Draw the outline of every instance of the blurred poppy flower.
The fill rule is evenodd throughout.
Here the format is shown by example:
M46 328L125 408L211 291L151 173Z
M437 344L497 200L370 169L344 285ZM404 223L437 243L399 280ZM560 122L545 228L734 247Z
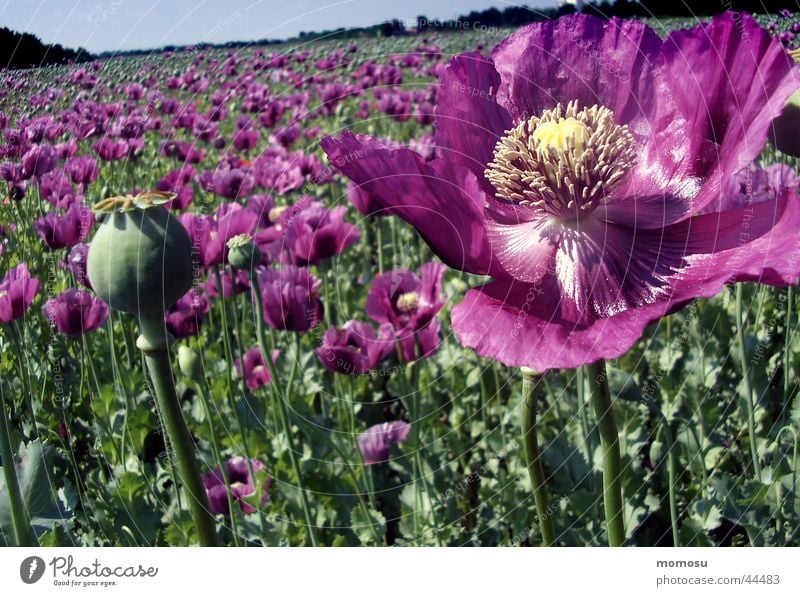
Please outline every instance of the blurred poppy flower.
M323 315L323 307L319 297L320 280L311 275L307 269L289 265L277 270L261 266L256 270L263 300L265 322L275 329L304 332L318 325Z
M395 444L402 444L406 439L411 429L411 425L404 421L393 421L374 425L359 435L357 442L365 464L369 465L381 463L388 459L391 446Z
M99 298L87 291L80 290L76 288L69 288L60 294L48 300L44 306L44 311L47 317L53 324L59 333L71 336L79 336L94 331L106 322L109 312L108 306Z
M270 383L272 379L267 365L261 353L260 348L255 347L248 350L241 359L236 359L235 364L236 369L239 376L244 378L248 389L253 390L257 389ZM273 363L277 361L281 351L275 350L272 355Z
M39 235L50 250L55 250L73 246L82 241L86 238L95 219L94 215L88 207L73 202L63 217L52 212L37 220L34 225Z
M438 351L441 342L439 321L434 318L444 305L442 297L442 279L444 272L444 266L437 263L425 263L420 268L420 276L403 269L394 270L378 276L374 279L366 300L366 313L378 323L388 323L395 329L396 339L400 344L403 358L408 361L431 356Z
M0 323L7 323L22 317L30 306L40 287L39 280L31 276L26 264L18 264L14 269L7 271L0 285Z
M333 372L350 375L366 375L377 369L380 363L395 351L394 334L391 325L386 324L382 325L377 333L371 325L355 320L351 320L346 323L342 329L329 328L323 336L321 346L314 351L324 367Z
M241 457L233 457L224 462L225 475L219 467L212 471L203 474L202 478L212 513L226 515L230 513L228 502L228 494L225 479L226 474L230 487L230 495L233 502L238 502L240 508L243 513L248 514L256 512L255 508L243 498L256 494L256 480L251 477L250 466L257 477L266 470L265 464L258 460L251 460L249 467L247 460ZM269 478L265 478L261 487L262 492L261 501L262 505L268 501L268 492L272 482Z

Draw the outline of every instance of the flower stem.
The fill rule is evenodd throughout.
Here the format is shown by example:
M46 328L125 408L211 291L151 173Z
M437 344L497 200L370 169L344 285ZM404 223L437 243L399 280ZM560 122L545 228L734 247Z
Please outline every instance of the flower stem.
M283 392L282 383L272 359L272 353L267 338L264 321L264 310L261 291L257 272L251 271L250 277L256 312L256 323L259 347L264 361L268 368L271 378L270 386L274 399L277 403L278 415L286 437L290 462L296 477L297 485L301 498L301 503L308 533L313 547L318 545L315 527L312 522L309 499L303 482L301 469L296 457L289 413L287 403L288 395ZM299 357L299 352L294 354L295 362ZM292 381L296 371L292 371L291 375Z
M211 401L207 387L205 378L194 381L195 386L202 405L209 429L209 436L215 459L220 469L226 489L228 508L230 513L231 531L233 540L236 547L240 546L239 541L234 499L233 499L230 480L226 465L222 457L220 447L215 435L215 428L213 415L211 407ZM256 478L251 468L249 472L251 478Z
M783 361L783 378L784 404L790 404L790 377L789 372L791 369L791 335L792 317L794 306L794 287L790 286L787 291L785 333Z
M195 445L185 421L173 379L168 348L168 341L163 321L163 312L154 315L144 314L140 315L140 326L142 333L136 345L143 351L156 396L161 422L174 454L173 460L178 472L181 482L189 495L189 508L198 531L200 545L205 546L217 546L216 522L210 508L195 454Z
M757 447L755 429L754 398L749 369L747 363L744 330L744 323L745 319L743 311L742 299L743 295L743 284L739 283L736 287L735 311L739 357L741 361L745 395L745 402L747 414L747 420L750 449L753 466L754 476L756 480L760 481L761 477L761 472Z
M605 365L605 361L601 360L588 366L588 371L590 375L591 398L596 417L603 455L603 498L608 542L609 546L624 546L625 538L621 484L621 463L618 431L613 411Z
M551 512L549 510L549 501L539 448L536 427L536 417L535 390L539 383L541 376L528 369L522 369L523 381L522 390L523 394L522 415L522 437L525 450L526 465L532 485L542 538L542 545L551 547L556 541Z
M0 389L0 454L10 505L13 528L17 545L25 547L40 546L32 528L27 509L22 497L15 466L8 423L3 392Z

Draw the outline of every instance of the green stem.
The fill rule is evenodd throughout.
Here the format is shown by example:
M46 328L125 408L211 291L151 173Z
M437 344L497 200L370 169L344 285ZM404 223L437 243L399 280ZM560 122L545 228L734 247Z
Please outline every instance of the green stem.
M619 437L612 405L604 360L588 365L588 371L590 376L591 398L597 422L603 456L603 499L608 542L609 546L624 546L625 536L621 482L622 478Z
M522 414L522 437L525 450L525 459L534 494L534 498L538 516L543 546L553 546L556 542L551 512L549 510L549 498L547 492L541 457L539 451L536 427L536 417L535 390L539 383L541 376L528 369L522 369L523 379L522 391L523 395Z
M215 428L208 390L205 383L205 379L202 378L194 381L208 424L210 440L215 459L220 469L226 489L228 508L230 513L231 531L233 536L234 546L240 546L238 535L236 515L229 476L226 465L222 458L220 448L215 435ZM250 473L255 483L255 476L251 469Z
M373 220L376 226L376 237L379 275L384 273L383 239L383 225L382 218L377 217Z
M35 440L38 436L36 414L33 403L34 396L29 371L28 356L31 352L24 347L24 342L16 320L12 320L9 326L12 338L20 355L19 363L20 373L20 377L24 394L23 401L26 405L31 415L31 431L30 438Z
M280 377L272 360L272 354L267 337L264 320L264 311L260 286L257 273L253 271L250 276L252 288L252 296L256 311L256 323L259 346L264 360L270 373L271 379L270 386L274 400L277 404L278 413L283 430L286 437L290 462L297 480L297 487L300 493L303 512L309 537L313 547L318 545L316 529L312 521L309 499L303 482L301 470L296 456L287 402L287 395L283 392ZM295 353L295 367L300 354ZM293 380L294 371L292 371L291 376Z
M223 341L223 349L226 362L226 382L228 387L227 396L228 406L234 414L240 435L242 449L246 459L249 473L251 478L255 478L255 473L252 464L252 456L249 446L248 433L239 408L236 403L237 391L232 375L235 367L231 341L231 331L228 320L228 305L223 289L223 285L220 267L215 267L213 271L218 292L221 318L221 333ZM262 533L262 539L267 534L265 514L263 508L259 507L259 522ZM238 340L241 349L242 338L240 333Z
M10 434L8 424L9 417L6 412L4 394L0 389L0 455L10 504L13 528L17 545L25 547L40 546L32 528L27 509L22 497L15 466Z
M747 420L751 457L753 465L753 469L756 480L760 481L761 477L761 473L756 440L755 425L755 412L754 397L746 355L744 329L744 317L742 301L743 291L743 284L740 283L736 285L735 304L735 309L737 333L737 340L739 355L741 362L745 394L745 402L747 413Z
M784 358L783 369L784 376L783 378L784 404L790 404L790 387L789 372L791 369L791 331L794 297L794 287L790 286L787 292L787 298L785 330L784 349L783 360Z
M673 547L680 547L676 493L676 474L677 460L675 452L675 441L667 420L662 415L662 425L668 444L667 460L668 468L668 494L670 513L671 526L673 538Z
M141 335L136 345L143 351L152 382L158 405L161 422L170 445L174 452L173 461L177 469L181 482L189 495L189 508L198 531L200 545L205 546L217 546L216 523L210 508L206 492L202 482L199 466L195 454L195 445L185 421L173 379L168 348L169 344L163 322L163 313L141 314L140 319Z

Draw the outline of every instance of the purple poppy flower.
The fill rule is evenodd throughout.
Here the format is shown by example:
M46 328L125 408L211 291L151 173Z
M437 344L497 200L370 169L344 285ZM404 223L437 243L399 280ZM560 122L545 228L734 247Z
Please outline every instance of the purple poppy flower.
M7 182L12 183L21 182L24 178L22 167L18 164L14 162L4 162L0 164L0 177Z
M21 201L24 197L27 191L27 186L25 182L20 182L18 183L13 183L9 184L8 189L8 198L13 201Z
M276 205L275 199L270 195L263 195L257 194L252 196L247 200L246 208L254 213L259 217L255 226L259 229L271 227L273 223L270 218L270 214Z
M55 170L44 175L38 179L39 192L40 196L59 209L67 209L73 204L82 202L84 196L80 193L76 192L69 180L61 171Z
M365 464L370 465L384 462L388 459L391 446L395 444L400 444L404 442L410 433L411 425L404 421L392 421L372 426L358 436L357 442Z
M33 176L39 177L49 172L55 168L57 161L57 155L55 150L51 145L45 144L41 144L33 147L26 152L22 158L22 170L25 177L29 178Z
M238 268L233 275L233 277L226 267L220 274L223 288L223 294L225 298L233 297L242 293L250 291L251 285L247 271ZM211 275L205 285L206 291L210 297L217 297L219 294L216 282L216 275Z
M156 183L156 189L160 191L172 192L176 194L176 198L166 204L171 209L182 210L187 208L194 201L194 190L190 183L195 175L195 169L188 165L181 168L172 170L168 173Z
M663 41L645 23L576 15L524 27L500 44L489 59L476 52L455 57L442 73L436 103L436 158L426 163L412 151L390 148L372 138L350 134L322 141L332 163L377 200L416 227L437 255L451 267L495 279L473 290L452 311L452 327L462 344L509 366L526 366L541 372L553 368L571 368L627 352L649 324L695 298L714 296L728 283L751 280L778 286L794 284L800 272L800 235L800 201L793 190L750 206L714 212L704 211L725 189L729 179L762 152L769 126L797 87L798 73L789 56L750 16L723 14L693 29L674 32ZM605 60L591 59L589 49Z
M347 208L343 206L328 209L318 202L306 197L298 202L295 210L286 228L286 245L295 264L300 266L313 265L341 253L360 239L360 233L355 226L344 221Z
M389 210L383 208L382 204L375 202L369 193L365 192L361 187L351 182L348 186L347 191L347 197L350 202L360 213L366 217L375 216L386 216L390 214Z
M39 280L31 276L25 263L17 265L14 269L7 271L0 285L0 323L6 323L23 317L30 306L40 287Z
M250 129L252 130L240 130L233 134L233 145L237 151L246 152L256 147L259 140L259 135L258 131Z
M67 161L64 168L71 178L72 182L85 186L97 180L99 173L99 167L95 159L89 156L71 158Z
M48 300L44 306L44 311L47 317L60 333L71 336L79 336L93 331L102 326L108 318L109 310L106 304L99 298L95 296L90 292L74 288L70 288L55 297Z
M401 345L403 359L409 361L431 356L438 351L441 342L439 321L434 318L444 305L441 293L444 266L437 263L426 263L420 267L420 276L406 270L396 270L385 273L375 278L370 289L366 303L366 312L375 322L391 324L395 328L396 338Z
M174 305L170 307L165 316L166 329L177 339L197 335L204 319L210 308L209 300L203 292L193 288L177 301Z
M382 325L377 333L371 325L355 320L351 320L346 323L342 329L329 328L323 336L322 345L314 351L319 360L328 370L342 374L355 375L366 375L375 370L381 362L395 351L395 339L392 327L388 324Z
M271 382L271 375L262 355L259 347L254 347L245 352L243 359L236 359L235 364L236 369L239 376L244 378L248 389L255 390ZM281 351L275 350L272 355L273 364L277 361Z
M215 171L213 175L213 189L216 194L225 198L234 199L247 196L253 189L255 185L255 181L252 175L246 169L232 168L233 169L219 170Z
M229 514L227 487L225 481L226 474L230 485L231 496L232 502L238 502L240 508L243 513L248 514L256 512L255 508L243 499L256 493L255 481L250 474L250 466L257 476L267 468L260 460L251 460L249 467L247 460L241 457L233 457L224 462L225 475L219 467L212 471L203 474L202 478L212 513L225 515ZM272 481L267 477L263 483L262 488L261 505L268 501L268 492Z
M94 143L92 147L102 160L107 162L120 160L128 155L128 145L125 140L120 140L107 137L103 137Z
M86 272L87 261L89 245L84 243L77 243L70 251L66 263L66 267L74 276L77 283L87 288L91 289L91 285Z
M275 329L304 332L318 325L323 315L323 307L319 297L320 280L311 275L307 269L288 265L279 270L266 268L262 266L257 269L257 273L263 301L265 322Z
M748 206L752 204L771 200L775 197L779 196L789 189L797 189L800 180L792 167L785 164L779 163L763 168L757 165L744 168L731 178L726 192L721 195L718 199L703 211L710 213Z
M227 257L227 241L234 236L241 234L249 234L253 232L258 218L256 214L237 203L221 204L214 216L199 216L192 213L184 213L179 219L186 229L193 243L201 262L206 268L223 263Z
M50 250L54 250L73 246L82 241L86 238L95 220L94 215L87 206L72 203L64 216L60 216L52 212L37 220L34 225L38 233Z

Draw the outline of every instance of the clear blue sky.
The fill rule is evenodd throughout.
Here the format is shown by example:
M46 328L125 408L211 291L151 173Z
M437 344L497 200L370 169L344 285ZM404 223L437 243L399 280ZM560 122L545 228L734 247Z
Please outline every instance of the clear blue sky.
M430 19L451 19L474 10L512 5L527 5L531 7L555 6L557 0L520 0L514 1L490 0L0 0L0 26L35 34L47 43L57 43L74 48L80 46L94 52L188 44L204 41L214 43L236 40L292 37L300 32L371 25L393 18L407 19L410 24L418 14L424 14Z

